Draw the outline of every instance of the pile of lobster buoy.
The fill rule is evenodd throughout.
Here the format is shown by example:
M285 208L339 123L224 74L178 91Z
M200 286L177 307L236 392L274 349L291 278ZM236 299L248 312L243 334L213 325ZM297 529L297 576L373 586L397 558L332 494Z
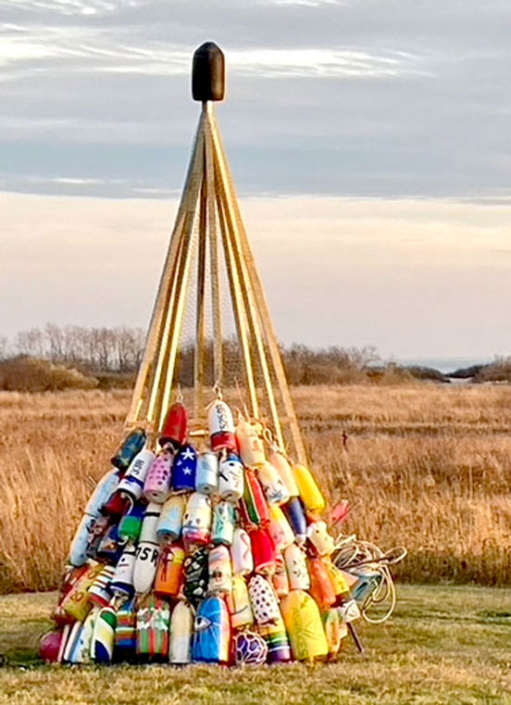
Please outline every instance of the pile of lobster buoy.
M352 622L361 615L350 589L357 585L357 576L337 567L331 558L336 544L321 516L326 503L308 467L292 464L259 423L241 418L235 427L231 410L220 397L208 409L208 430L195 448L189 439L187 410L180 401L171 405L156 452L143 429L135 429L128 434L112 458L112 467L95 488L74 538L58 605L52 616L57 628L41 637L40 654L45 661L69 664L154 661L180 665L191 663L211 663L235 665L335 659L348 633L362 649Z

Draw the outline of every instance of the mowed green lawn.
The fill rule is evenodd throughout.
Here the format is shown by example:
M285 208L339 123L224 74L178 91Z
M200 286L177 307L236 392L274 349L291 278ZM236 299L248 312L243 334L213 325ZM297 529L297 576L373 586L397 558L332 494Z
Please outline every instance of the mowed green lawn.
M117 667L52 667L39 664L35 653L38 635L49 626L47 616L56 599L55 593L0 596L0 652L8 661L0 670L0 702L21 705L102 703L106 705L129 704L151 705L159 703L171 705L217 703L221 705L266 705L350 703L368 705L505 703L511 705L511 589L400 586L398 607L392 620L384 626L361 625L360 632L366 646L366 655L360 656L349 642L338 663L238 669L195 666L179 669L161 666Z

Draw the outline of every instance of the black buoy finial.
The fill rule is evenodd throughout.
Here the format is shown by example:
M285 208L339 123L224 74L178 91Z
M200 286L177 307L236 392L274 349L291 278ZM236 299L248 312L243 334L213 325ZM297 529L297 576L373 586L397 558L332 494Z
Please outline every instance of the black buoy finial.
M225 58L223 53L219 47L213 42L206 42L199 47L195 52L193 57L192 78L192 95L194 100L202 102L213 101L223 101L225 93Z

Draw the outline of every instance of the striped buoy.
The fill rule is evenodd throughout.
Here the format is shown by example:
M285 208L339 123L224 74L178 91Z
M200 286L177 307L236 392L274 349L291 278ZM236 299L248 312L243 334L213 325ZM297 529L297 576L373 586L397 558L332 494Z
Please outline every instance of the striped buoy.
M116 611L110 605L102 608L97 616L94 626L91 647L91 657L97 663L109 663L112 661L114 646L117 617Z

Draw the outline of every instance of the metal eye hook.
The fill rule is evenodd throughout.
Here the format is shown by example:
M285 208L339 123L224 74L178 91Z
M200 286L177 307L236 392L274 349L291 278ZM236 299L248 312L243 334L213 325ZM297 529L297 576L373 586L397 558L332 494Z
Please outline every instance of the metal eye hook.
M275 442L273 435L269 427L263 427L263 434L262 432L263 439L271 448L276 447L278 447Z

